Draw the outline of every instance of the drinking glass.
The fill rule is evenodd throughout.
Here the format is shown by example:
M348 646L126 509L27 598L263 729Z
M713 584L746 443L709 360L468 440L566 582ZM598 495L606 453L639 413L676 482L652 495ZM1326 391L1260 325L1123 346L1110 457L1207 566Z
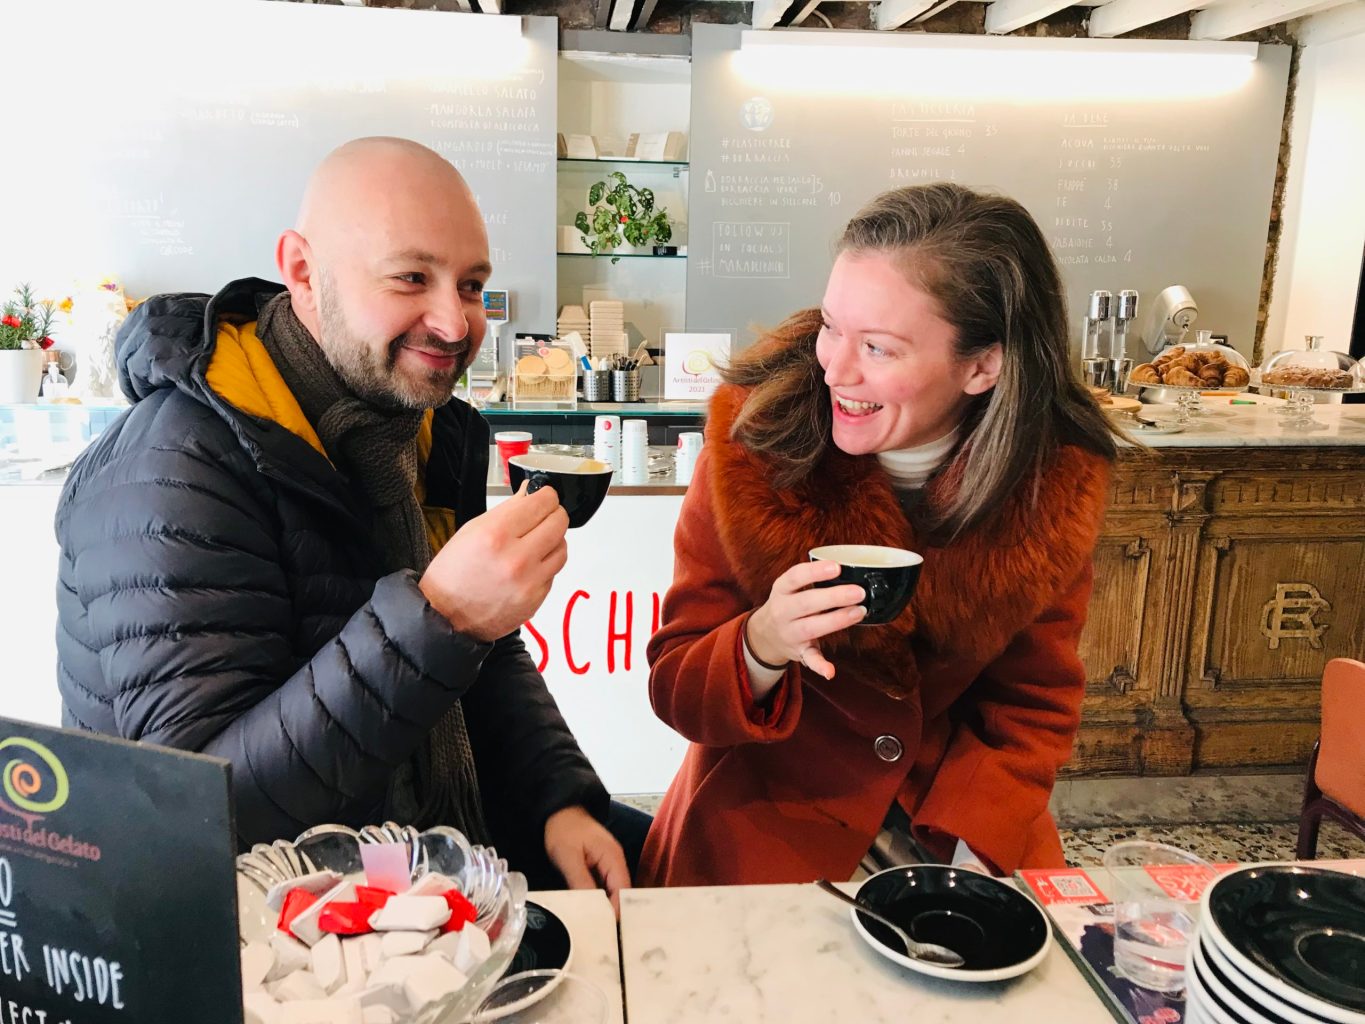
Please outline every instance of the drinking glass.
M1184 989L1186 954L1197 928L1199 908L1198 895L1215 874L1212 865L1199 856L1166 844L1139 840L1117 843L1106 851L1102 862L1110 875L1111 896L1114 907L1114 960L1117 971L1138 986L1160 992L1178 992Z

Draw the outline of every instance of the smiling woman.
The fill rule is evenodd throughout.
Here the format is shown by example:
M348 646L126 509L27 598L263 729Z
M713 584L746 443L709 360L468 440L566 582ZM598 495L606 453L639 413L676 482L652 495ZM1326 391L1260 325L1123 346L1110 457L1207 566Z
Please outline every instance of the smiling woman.
M885 821L909 818L915 839L933 856L1002 871L1064 864L1047 804L1057 769L1070 753L1086 678L1077 653L1115 441L1107 420L1069 370L1062 285L1041 231L1017 201L940 184L885 192L860 212L845 230L820 309L796 314L733 364L712 404L705 446L677 526L674 581L649 650L655 712L692 742L645 847L640 880L657 884L754 883L849 877ZM911 604L887 623L867 616L862 585L832 585L841 568L833 561L807 561L807 551L829 545L877 545L922 555L922 569Z

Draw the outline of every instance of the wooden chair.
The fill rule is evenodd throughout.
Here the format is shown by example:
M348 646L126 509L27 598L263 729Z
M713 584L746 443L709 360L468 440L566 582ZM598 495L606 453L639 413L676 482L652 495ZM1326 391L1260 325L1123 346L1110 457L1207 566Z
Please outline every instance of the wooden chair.
M1365 838L1365 662L1338 657L1328 662L1323 675L1321 731L1308 765L1296 854L1299 860L1315 859L1320 822L1324 816L1333 819L1358 836Z

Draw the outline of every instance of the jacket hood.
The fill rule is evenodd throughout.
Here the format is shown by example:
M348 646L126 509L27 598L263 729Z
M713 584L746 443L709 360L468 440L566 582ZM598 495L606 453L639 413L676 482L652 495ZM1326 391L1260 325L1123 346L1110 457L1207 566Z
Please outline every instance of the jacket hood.
M155 296L142 304L126 319L117 337L116 354L122 391L134 403L165 389L176 389L213 409L227 422L263 473L346 504L351 502L317 435L254 330L260 309L285 288L277 283L251 277L231 283L215 295L184 293ZM481 417L465 403L454 399L424 419L419 436L419 460L427 469L419 479L419 501L455 511L459 523L482 511L484 492L458 486L461 478L481 479L486 470L489 429Z
M154 296L141 304L126 318L116 338L116 359L121 389L130 402L136 403L162 388L177 388L203 400L205 396L205 376L216 345L216 325L221 322L238 325L255 321L260 308L283 289L282 285L250 277L231 283L214 296L202 293L177 293Z

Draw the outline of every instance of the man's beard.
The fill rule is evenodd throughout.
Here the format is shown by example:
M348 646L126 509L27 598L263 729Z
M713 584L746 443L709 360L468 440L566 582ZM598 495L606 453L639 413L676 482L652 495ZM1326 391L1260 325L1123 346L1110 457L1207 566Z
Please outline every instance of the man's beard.
M381 357L351 331L328 277L323 274L319 305L321 337L320 344L328 361L352 393L373 405L396 410L422 410L441 407L452 398L455 385L478 353L468 337L453 343L443 341L428 333L420 336L401 335L388 342ZM457 356L457 362L449 369L428 368L414 373L399 373L396 366L400 351L408 343L415 343L432 352Z

